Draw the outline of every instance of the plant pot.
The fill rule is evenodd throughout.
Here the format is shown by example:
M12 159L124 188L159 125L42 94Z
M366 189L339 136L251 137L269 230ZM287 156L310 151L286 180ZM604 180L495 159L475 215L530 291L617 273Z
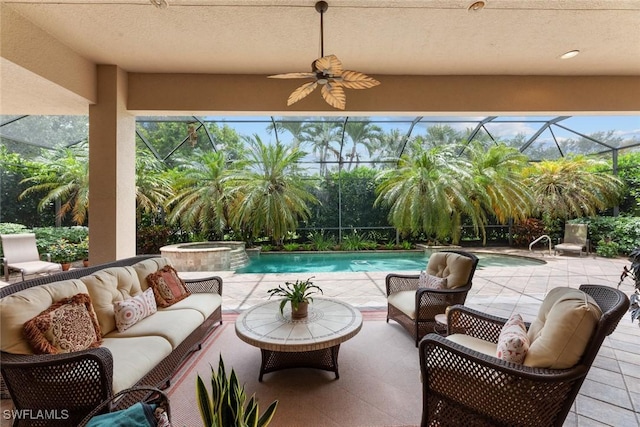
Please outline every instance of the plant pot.
M88 267L89 265L89 261L88 259L84 259L83 261L83 265L84 267Z
M307 302L299 302L298 305L297 310L293 308L293 304L292 307L291 318L294 319L302 319L307 317L308 315L308 307L309 303Z
M61 263L62 269L64 271L68 271L70 269L71 265L71 263L63 262L65 263Z

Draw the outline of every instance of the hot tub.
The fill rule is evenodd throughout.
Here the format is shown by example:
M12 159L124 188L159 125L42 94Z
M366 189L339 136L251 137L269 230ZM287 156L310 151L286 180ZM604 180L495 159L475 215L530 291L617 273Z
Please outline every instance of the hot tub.
M178 271L231 271L244 266L248 263L248 259L245 249L245 243L237 241L211 241L209 242L183 243L165 246L160 249L162 256L170 259L174 267Z

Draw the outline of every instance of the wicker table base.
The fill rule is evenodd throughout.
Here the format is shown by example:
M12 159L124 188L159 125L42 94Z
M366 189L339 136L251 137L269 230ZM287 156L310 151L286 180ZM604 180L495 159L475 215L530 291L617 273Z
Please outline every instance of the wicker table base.
M279 310L280 301L270 301L255 306L242 313L236 321L236 332L239 338L248 343L261 349L262 359L259 377L260 382L265 373L292 368L312 368L334 372L335 378L339 380L338 359L340 344L358 333L362 325L362 315L358 310L346 303L325 298L315 298L309 309L309 314L307 318L296 320L291 319L289 304L282 315Z
M329 348L311 351L291 352L283 352L261 349L262 357L262 362L260 370L259 380L261 383L264 374L284 369L295 368L310 368L328 371L335 373L335 378L339 380L338 361L338 355L340 344Z

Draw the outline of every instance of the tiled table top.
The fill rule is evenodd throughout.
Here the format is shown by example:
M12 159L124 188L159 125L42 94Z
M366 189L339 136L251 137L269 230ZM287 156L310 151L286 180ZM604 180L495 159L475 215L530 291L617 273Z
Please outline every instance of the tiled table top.
M297 352L319 350L335 346L355 336L362 327L362 316L359 310L347 303L341 301L325 298L315 298L309 306L309 314L307 318L298 320L292 320L290 304L286 304L283 315L279 309L280 300L272 300L254 306L241 313L236 320L236 332L239 338L251 345L267 350L283 352Z

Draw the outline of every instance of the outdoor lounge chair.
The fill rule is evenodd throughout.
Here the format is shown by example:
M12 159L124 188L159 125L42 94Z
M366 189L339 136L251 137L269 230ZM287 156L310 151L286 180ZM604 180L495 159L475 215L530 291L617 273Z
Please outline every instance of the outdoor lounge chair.
M19 234L0 235L3 253L2 263L4 268L5 281L9 282L9 276L12 271L21 272L23 282L26 275L45 273L53 273L62 271L61 265L57 263L52 263L48 254L47 261L42 261L36 245L35 234L29 233Z
M447 279L446 286L441 289L419 287L420 281L420 275L409 275L389 274L386 278L386 290L388 306L387 322L391 319L396 321L408 331L414 338L417 346L420 339L428 333L435 331L436 322L434 316L445 313L446 307L458 304L463 304L472 285L472 279L478 263L478 258L469 252L449 250L435 253L430 256L425 274Z
M528 328L527 336L534 336L522 364L496 357L497 342L506 320L462 306L452 307L447 314L449 332L458 332L447 337L430 333L419 343L419 352L423 393L422 426L451 425L495 426L562 426L605 337L612 333L629 306L629 300L623 292L607 286L593 285L581 285L579 290L571 288L553 288L543 302L537 319ZM562 317L573 310L575 318ZM545 339L533 350L536 340ZM533 361L527 360L533 351ZM601 312L600 318L592 313ZM541 315L547 319L540 323ZM548 340L555 335L555 341Z
M563 252L578 252L581 257L583 252L588 255L589 253L589 241L587 238L587 233L588 229L587 224L566 224L564 237L561 243L556 244L554 247L554 255L556 255L558 251Z

